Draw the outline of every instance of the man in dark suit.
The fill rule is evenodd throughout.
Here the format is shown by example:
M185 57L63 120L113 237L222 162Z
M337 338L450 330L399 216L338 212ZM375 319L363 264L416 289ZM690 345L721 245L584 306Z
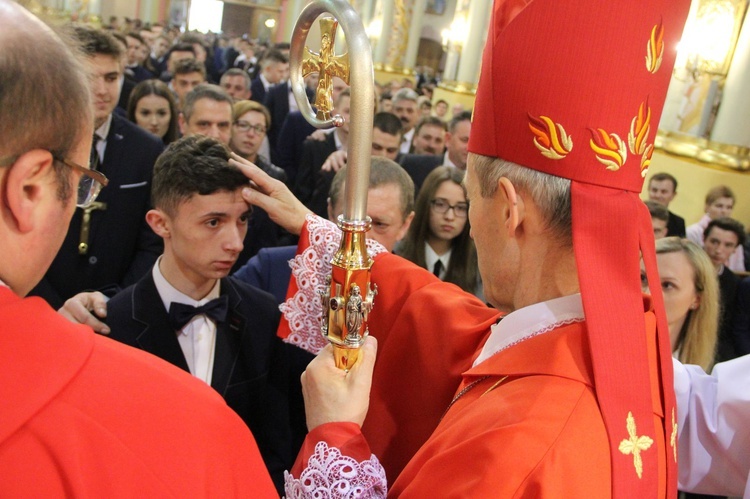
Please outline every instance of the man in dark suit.
M443 165L443 156L428 154L406 154L401 156L399 162L411 177L415 185L415 191L418 193L424 180L429 173L438 166Z
M320 170L327 158L335 151L345 149L348 141L350 95L349 90L345 89L339 95L334 104L333 114L340 114L344 119L344 125L336 128L331 132L327 134L322 141L315 138L307 139L303 146L303 151L296 177L293 192L304 205L310 203Z
M649 200L659 203L667 208L676 195L677 181L675 177L667 173L661 172L655 174L650 178L648 186L648 192ZM669 218L667 228L667 236L675 236L683 238L686 237L686 232L685 219L669 211Z
M264 56L260 63L260 74L252 81L251 88L251 99L263 104L267 92L275 85L279 84L287 78L289 73L289 63L288 59L284 54L277 50L270 50Z
M156 77L156 76L143 66L144 61L143 58L147 53L147 43L139 33L130 32L125 35L127 46L127 62L125 71L131 75L136 83Z
M267 132L271 150L271 161L275 162L278 155L277 150L277 139L283 123L290 111L290 102L294 102L294 110L297 110L296 103L292 94L288 81L283 81L273 87L267 92L263 103L270 113L270 126ZM314 91L306 86L305 90L308 98L311 102L314 97ZM286 143L281 145L286 148Z
M247 178L236 168L229 165L226 149L215 139L194 136L181 139L160 157L154 169L153 192L154 208L148 212L147 219L155 233L164 239L164 253L150 271L134 285L117 294L109 302L107 319L113 339L149 352L189 372L213 387L252 430L263 458L279 490L283 490L283 471L292 465L291 434L288 406L287 367L283 344L275 335L280 315L272 296L233 278L227 276L242 249L251 208L241 198L240 191L247 186Z
M437 166L446 165L453 166L462 170L466 170L467 148L471 125L471 112L466 111L454 116L449 123L446 135L446 150L444 155L418 154L412 154L402 155L398 161L411 176L415 184L417 194L425 178Z
M137 281L151 267L161 251L161 241L152 232L145 220L145 215L150 207L150 186L153 164L163 148L162 141L112 112L118 103L122 48L109 34L87 27L77 27L74 31L88 57L91 74L91 89L95 110L95 131L90 166L101 171L110 179L109 185L103 189L96 204L86 209L76 209L64 242L44 278L32 293L43 297L55 308L59 308L66 299L84 290L100 290L110 295L122 288Z

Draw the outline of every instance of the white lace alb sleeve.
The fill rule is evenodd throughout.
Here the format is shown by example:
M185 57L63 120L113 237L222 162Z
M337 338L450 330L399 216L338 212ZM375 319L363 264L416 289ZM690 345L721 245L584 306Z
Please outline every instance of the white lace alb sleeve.
M367 461L359 462L352 458L344 455L335 447L329 447L324 441L316 444L314 455L309 458L307 466L298 480L285 471L285 493L287 499L317 498L344 499L373 499L386 497L387 491L387 483L384 470L377 458L373 454Z
M334 223L314 215L307 215L307 227L309 238L309 245L291 261L292 277L296 282L297 292L279 307L288 322L291 334L284 340L316 355L327 343L321 332L322 302L317 292L325 286L325 278L331 271L331 261L340 244L341 231ZM366 242L368 253L371 258L387 250L380 243L368 238Z

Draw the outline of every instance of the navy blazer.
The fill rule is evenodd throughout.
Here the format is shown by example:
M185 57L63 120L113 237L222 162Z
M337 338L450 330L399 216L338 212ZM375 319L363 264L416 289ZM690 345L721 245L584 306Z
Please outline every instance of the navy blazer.
M229 312L226 322L217 324L214 364L211 385L243 420L253 433L261 454L277 487L283 489L283 472L293 464L288 402L288 368L284 346L276 335L279 318L279 312L272 296L230 277L220 280L221 295L229 296ZM169 325L168 314L150 271L140 281L117 294L108 303L107 322L111 329L110 338L150 353L188 372L188 366L175 332Z
M137 281L149 270L163 250L162 240L154 234L144 217L151 207L150 194L153 166L164 146L161 140L125 119L113 114L104 157L99 169L109 178L109 185L102 189L97 200L106 203L106 209L92 212L90 221L89 248L87 254L81 255L78 250L79 245L83 210L76 208L63 244L42 281L31 293L45 298L55 310L61 307L65 300L80 292L88 290L100 290L111 296L117 291Z
M291 276L291 269L288 262L296 255L297 246L281 246L270 248L263 248L243 266L233 274L233 277L273 295L277 303L281 305L285 300L288 287Z
M323 141L311 138L304 141L302 157L300 161L293 192L303 204L305 204L308 208L313 209L310 205L317 181L317 177L323 164L330 154L337 151L334 136L334 132L330 132Z
M677 215L670 211L668 211L669 216L668 220L667 229L667 236L675 236L683 238L687 237L686 236L686 232L685 219Z
M304 146L305 139L317 129L314 126L308 123L302 114L298 111L292 111L287 116L283 122L276 141L283 146L277 148L277 158L272 162L284 169L287 174L288 181L288 185L293 187L295 185Z
M406 154L400 157L399 163L407 172L413 180L415 189L415 198L418 194L424 180L429 173L437 167L443 165L443 155L428 155Z
M263 104L266 94L266 90L259 76L251 80L251 95L250 99L259 103Z
M271 151L271 162L278 165L278 137L286 116L290 113L289 102L289 83L286 81L271 88L266 94L263 103L269 111L271 118L271 122L267 134L270 143ZM314 98L314 92L305 86L305 90L309 101ZM281 144L282 147L287 147L287 144Z
M273 248L265 248L261 250L233 275L233 277L267 292L272 293L279 305L285 301L287 290L291 276L291 268L288 263L296 254L297 246L282 246ZM300 377L314 357L314 355L292 344L285 344L289 365L289 392L290 421L292 432L292 443L293 455L297 453L303 442L306 435L306 419Z

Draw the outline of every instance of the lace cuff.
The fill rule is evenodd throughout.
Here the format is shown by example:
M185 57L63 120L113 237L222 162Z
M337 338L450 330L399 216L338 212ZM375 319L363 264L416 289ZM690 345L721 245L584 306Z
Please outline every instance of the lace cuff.
M317 292L325 286L325 278L331 271L331 261L340 244L341 231L334 223L314 215L308 215L306 219L307 241L300 242L301 249L290 263L293 281L296 285L296 292L281 305L280 309L289 325L290 333L284 340L316 355L327 343L321 332L322 303ZM381 244L368 238L366 242L369 256L373 258L377 255L387 251Z
M326 442L318 442L315 447L315 451L308 461L307 466L302 472L298 480L285 471L285 494L287 499L318 498L357 498L371 499L387 497L387 483L384 469L374 454L367 461L359 462L352 458L344 455L335 447L329 447Z

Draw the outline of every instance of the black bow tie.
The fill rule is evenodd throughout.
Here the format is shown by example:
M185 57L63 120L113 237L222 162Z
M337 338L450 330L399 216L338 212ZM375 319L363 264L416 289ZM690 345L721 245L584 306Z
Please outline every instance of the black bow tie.
M169 321L172 328L176 331L180 331L194 317L198 315L205 315L217 322L225 322L229 306L228 301L228 295L224 295L212 300L201 306L197 307L185 304L174 302L170 304L169 313Z

